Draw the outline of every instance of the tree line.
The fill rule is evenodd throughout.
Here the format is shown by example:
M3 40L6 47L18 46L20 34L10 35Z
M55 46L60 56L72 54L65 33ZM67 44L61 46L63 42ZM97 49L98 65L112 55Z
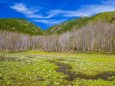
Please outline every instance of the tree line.
M6 31L0 31L0 50L3 51L15 51L20 52L18 51L34 50L38 49L40 50L49 51L54 52L52 51L59 52L74 51L81 52L94 51L105 52L103 51L110 52L115 52L115 24L113 23L109 23L102 21L95 21L97 22L90 23L83 27L77 30L73 29L72 31L69 31L59 35L53 34L55 35L50 35L46 36L46 35L37 36L33 36L19 33Z

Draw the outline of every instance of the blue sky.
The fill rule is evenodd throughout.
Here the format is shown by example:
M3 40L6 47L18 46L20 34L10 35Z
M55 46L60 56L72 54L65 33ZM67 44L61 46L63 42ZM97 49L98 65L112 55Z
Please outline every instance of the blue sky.
M34 23L39 26L45 30L50 27L56 24L76 18L86 16L91 16L101 12L115 11L115 0L0 0L0 18L24 18Z

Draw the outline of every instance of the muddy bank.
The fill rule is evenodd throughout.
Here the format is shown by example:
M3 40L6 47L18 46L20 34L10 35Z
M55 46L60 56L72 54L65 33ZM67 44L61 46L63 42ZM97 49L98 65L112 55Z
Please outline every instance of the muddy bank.
M58 72L61 72L69 76L66 78L66 79L70 81L72 81L76 79L76 78L87 79L95 80L99 78L105 80L106 80L110 77L113 76L115 76L115 72L108 71L106 72L102 72L94 76L91 76L80 73L78 73L70 71L70 70L73 68L68 65L60 62L56 62L52 60L51 60L48 62L55 63L58 67L59 65L59 68L55 70Z

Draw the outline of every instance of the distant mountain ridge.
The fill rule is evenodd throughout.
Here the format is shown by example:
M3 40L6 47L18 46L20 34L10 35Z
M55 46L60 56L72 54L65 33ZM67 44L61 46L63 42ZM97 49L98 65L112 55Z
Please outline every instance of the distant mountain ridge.
M67 32L65 31L70 31L74 29L76 30L79 29L84 26L90 23L91 22L99 21L99 20L108 22L109 23L114 23L115 21L115 11L111 11L113 12L106 12L100 13L96 15L89 17L84 17L78 18L65 22L62 23L51 27L45 31L44 31L39 27L32 23L24 19L20 18L0 18L0 30L12 31L15 32L27 34L32 35L44 35L57 34L61 34Z
M0 30L12 31L15 32L27 34L32 35L41 35L43 32L41 28L26 20L21 18L0 18Z
M63 33L67 31L72 31L70 30L77 29L75 30L82 28L80 27L84 26L90 22L92 22L100 20L105 21L109 23L113 23L115 20L115 11L111 12L106 12L100 13L91 17L83 17L75 19L62 23L61 24L50 27L45 33L46 34L59 34Z

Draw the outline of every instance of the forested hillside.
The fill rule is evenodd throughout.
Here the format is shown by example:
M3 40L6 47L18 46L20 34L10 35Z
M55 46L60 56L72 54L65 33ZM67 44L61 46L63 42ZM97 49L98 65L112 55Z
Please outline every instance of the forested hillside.
M79 30L75 30L64 33L60 35L56 35L44 36L45 35L39 36L31 36L17 33L4 31L0 31L0 50L5 51L20 51L33 50L38 49L36 50L52 51L59 52L59 51L63 52L68 51L73 51L82 52L93 51L114 53L115 51L115 24L111 24L106 22L99 21L91 24L88 24L80 29Z
M105 13L100 13L94 16L90 17L83 17L71 20L58 25L53 26L48 29L45 33L46 34L59 34L63 33L67 31L72 31L70 30L77 29L75 30L79 29L84 26L91 22L94 22L99 20L108 22L109 23L113 23L115 20L115 12L103 12Z
M35 35L39 35L43 34L46 35L57 34L61 34L66 32L67 31L77 30L82 28L84 26L90 23L91 23L101 20L99 21L103 21L109 23L114 23L115 21L115 11L111 12L108 12L100 13L94 16L90 17L84 17L78 18L65 22L61 24L50 27L48 30L44 31L39 27L30 22L27 21L27 20L19 18L1 18L0 21L0 30L3 30L17 32L26 34Z
M26 19L14 18L1 18L0 21L0 30L10 31L15 32L27 34L32 35L41 35L42 33L42 29L41 29L32 23L25 20Z
M50 29L48 30L49 32L47 33L51 35L36 35L41 33L39 32L42 32L41 29L40 29L32 24L33 23L28 23L27 21L18 19L1 19L0 28L1 26L0 35L0 50L3 51L17 51L36 50L34 49L48 51L54 52L52 51L59 52L69 52L67 51L83 52L93 51L104 52L115 53L115 12L104 12L106 13L101 13L95 16L88 18L87 17L81 18L67 22L57 26L53 26L59 28L59 30L58 30L55 28ZM65 27L66 29L64 30L60 27ZM63 34L55 34L58 33L58 32ZM38 36L30 36L33 35L33 34ZM43 33L46 34L47 31ZM20 33L16 33L18 32L22 32ZM50 34L51 29L52 31ZM25 33L27 34L22 34ZM32 35L27 35L30 34ZM6 24L5 22L6 20ZM17 32L15 32L16 30ZM8 22L9 21L11 22ZM17 27L14 27L15 26ZM12 31L14 32L11 32ZM60 32L61 31L63 32Z

